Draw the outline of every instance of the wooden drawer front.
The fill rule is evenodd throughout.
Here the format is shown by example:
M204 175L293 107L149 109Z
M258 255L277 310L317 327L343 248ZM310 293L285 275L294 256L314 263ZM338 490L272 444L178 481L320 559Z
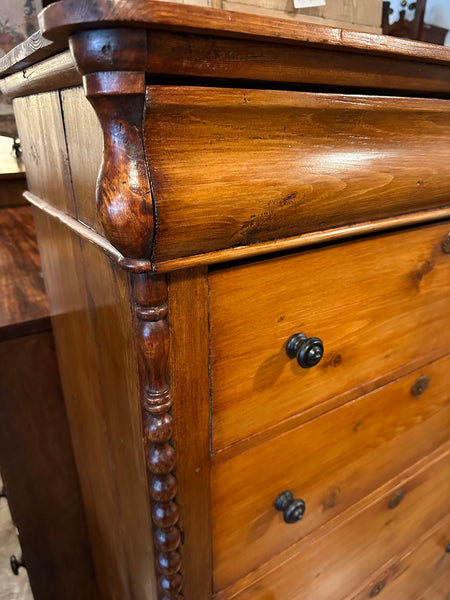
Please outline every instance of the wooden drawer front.
M447 205L450 193L450 172L448 168L450 149L450 102L445 100L314 94L301 92L164 86L149 86L148 90L145 129L146 147L158 222L154 261L161 262L180 257L273 240L364 221L388 217L422 209Z
M355 511L347 521L342 521L333 529L323 536L305 540L293 546L284 553L224 591L216 594L216 600L234 599L239 600L296 600L303 598L318 600L341 600L353 597L360 587L394 557L404 555L417 544L417 540L438 523L444 519L448 511L448 477L450 462L448 452L424 469L389 489L380 499ZM236 554L237 562L242 560L242 555ZM399 495L403 500L398 502Z
M383 377L415 359L427 362L427 355L442 356L450 349L450 255L443 252L442 243L450 229L449 222L317 250L212 272L210 278L210 316L211 336L213 448L217 450L310 408L340 402L336 396L345 392L349 399L367 391L366 382ZM325 354L321 362L313 368L304 369L286 355L286 341L297 331L320 337L324 342Z
M216 587L221 589L281 551L355 503L447 440L450 415L450 388L448 374L450 370L450 355L388 386L338 408L275 439L255 447L223 463L216 464L212 471L212 508ZM284 490L291 490L296 498L302 498L307 506L302 522L287 525L279 512L274 509L274 500ZM428 376L429 386L418 398L410 391L420 376Z
M450 540L450 519L446 518L444 522L440 523L422 539L418 540L418 544L414 550L378 573L371 580L361 591L351 598L351 600L367 600L376 596L375 591L380 590L382 600L448 600L450 591L450 553L446 550Z

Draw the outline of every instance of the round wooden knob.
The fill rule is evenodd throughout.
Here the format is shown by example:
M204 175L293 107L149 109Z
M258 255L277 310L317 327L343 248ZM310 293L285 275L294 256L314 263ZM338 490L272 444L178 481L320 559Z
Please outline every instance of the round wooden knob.
M14 554L10 558L10 564L13 574L17 576L19 573L20 566L21 567L25 568L25 564L22 558L18 559Z
M319 339L321 338L313 337L308 338L304 333L296 333L289 338L286 349L287 353L290 358L296 358L299 365L303 368L310 368L318 364L322 358L324 353L323 342Z
M289 524L293 524L302 519L305 511L305 502L301 499L295 499L291 491L283 491L277 498L275 502L275 508L281 512L283 512L284 521Z

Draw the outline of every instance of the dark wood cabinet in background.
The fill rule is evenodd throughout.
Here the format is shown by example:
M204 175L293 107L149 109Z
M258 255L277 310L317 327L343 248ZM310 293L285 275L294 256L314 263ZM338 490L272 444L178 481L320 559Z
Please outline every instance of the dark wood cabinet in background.
M69 428L61 387L47 300L45 292L30 206L17 206L12 208L0 208L0 468L10 509L20 537L20 543L34 598L38 600L96 598L96 585L78 477L75 464Z

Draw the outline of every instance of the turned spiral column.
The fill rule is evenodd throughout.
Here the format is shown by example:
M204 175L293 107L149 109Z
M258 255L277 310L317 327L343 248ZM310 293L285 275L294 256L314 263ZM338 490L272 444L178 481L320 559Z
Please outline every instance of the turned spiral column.
M173 423L170 411L172 404L172 394L167 378L167 367L169 344L169 333L167 319L167 289L164 277L145 273L133 275L133 286L137 324L137 337L140 355L142 387L142 403L144 415L144 426L148 445L146 456L149 475L149 488L152 501L152 519L154 526L153 536L156 552L156 565L158 577L159 600L181 600L182 577L180 571L182 562L179 548L181 541L181 534L177 525L179 517L179 509L175 499L177 484L173 473L176 463L176 452L171 443L173 432Z
M165 278L151 273L150 261L154 238L154 212L143 137L146 86L145 75L147 52L147 32L142 29L111 28L99 31L90 30L78 32L70 37L70 48L78 68L82 74L85 93L97 115L103 130L103 160L98 178L96 196L98 217L106 237L112 245L125 256L120 265L130 272L133 290L136 346L138 351L147 466L152 516L158 591L158 600L182 600L181 546L181 533L178 527L179 508L175 500L177 484L174 472L177 455L172 444L173 426L171 411L172 398L167 369L169 345L169 333L167 319L167 288Z

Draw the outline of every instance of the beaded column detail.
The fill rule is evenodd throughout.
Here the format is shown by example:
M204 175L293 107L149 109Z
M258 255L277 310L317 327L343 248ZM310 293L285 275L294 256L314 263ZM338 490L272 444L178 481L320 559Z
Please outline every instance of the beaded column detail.
M179 517L179 509L174 499L177 491L176 479L173 472L176 462L176 452L170 442L173 434L173 425L170 411L172 404L172 394L167 379L167 367L169 344L169 333L167 319L167 287L164 277L148 273L132 274L137 324L137 337L140 355L144 425L148 446L146 456L149 475L149 486L152 503L153 536L156 552L156 564L158 579L158 600L182 600L181 591L183 581L181 573L181 555L179 551L181 540L181 533L177 525Z
M98 178L96 194L98 220L108 241L127 258L120 265L129 271L133 288L136 345L138 353L144 428L146 440L146 457L153 526L153 540L156 552L158 600L182 600L181 556L180 552L181 534L178 524L179 509L175 501L177 483L173 472L176 462L176 452L172 445L173 425L170 410L173 402L167 371L169 344L169 332L167 320L167 288L165 278L150 272L149 259L152 252L154 229L154 210L146 161L143 126L145 109L147 45L147 33L145 29L109 28L111 29L79 31L70 37L70 48L78 69L82 74L85 93L96 113L102 127L104 143L103 159Z

